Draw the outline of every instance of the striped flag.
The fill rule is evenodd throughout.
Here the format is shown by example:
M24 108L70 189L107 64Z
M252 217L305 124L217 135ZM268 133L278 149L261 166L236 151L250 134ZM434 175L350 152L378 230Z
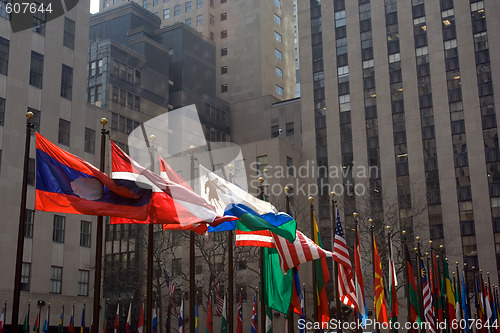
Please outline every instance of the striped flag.
M164 274L164 277L166 282L168 286L169 292L171 299L174 295L175 291L175 285L174 281L170 278L167 272L165 265L162 263L161 262L161 267Z
M375 277L374 286L374 300L375 310L377 322L382 323L388 324L387 307L384 290L383 276L381 262L380 257L377 246L375 235L373 235L374 255L374 273Z
M433 313L432 308L432 296L429 283L427 277L427 275L423 258L419 251L420 263L420 267L421 281L423 297L424 317L425 321L429 322L429 331L432 333L436 333L436 329L435 326Z
M301 232L297 230L296 233L296 239L292 244L282 237L271 233L274 243L280 258L280 267L284 275L290 269L306 262L327 257L333 257L333 253L322 248L312 240L306 236Z
M139 320L138 327L137 329L138 333L143 333L144 329L144 304L142 304L141 312Z
M334 254L333 260L335 260L338 264L338 293L339 297L344 304L359 311L358 309L358 305L353 277L353 272L347 246L342 227L338 210L337 211L337 217L335 235L333 254Z
M153 315L152 322L152 331L153 333L157 333L158 331L157 311L156 306L156 301L153 308L153 310L152 317ZM182 313L182 302L181 304L181 315ZM182 333L181 331L180 333Z
M235 246L247 246L262 247L273 248L274 246L272 235L269 231L265 230L261 231L251 231L251 232L236 230L236 239Z
M254 295L254 301L252 310L251 325L251 333L258 333L258 324L257 320L258 320L257 306L256 299L256 295Z
M368 317L366 309L364 281L362 272L362 268L360 256L359 245L360 243L359 232L358 230L356 237L356 241L354 250L355 272L355 280L356 292L358 307L358 313L361 318L363 326L364 326Z
M223 312L224 303L224 299L221 297L220 290L220 282L217 282L215 286L216 302L217 303L216 314L217 316L221 316Z

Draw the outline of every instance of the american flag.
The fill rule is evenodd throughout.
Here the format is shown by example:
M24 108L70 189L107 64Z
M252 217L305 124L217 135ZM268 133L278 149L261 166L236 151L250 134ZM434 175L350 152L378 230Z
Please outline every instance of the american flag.
M274 243L280 258L280 265L281 269L284 274L290 269L306 262L325 257L332 257L333 253L322 248L309 238L299 231L297 229L296 234L296 240L292 243L288 242L287 240L271 232Z
M220 291L220 282L217 282L215 286L216 301L217 305L216 312L217 316L221 316L223 311L224 304L224 300L221 296Z
M424 315L425 319L429 324L429 331L432 333L436 333L436 330L434 322L434 318L432 310L432 296L430 288L427 277L427 275L424 263L423 258L419 251L420 265L420 270L423 298Z
M161 267L163 271L166 283L168 284L169 292L171 298L173 298L175 291L176 287L174 282L169 276L166 269L165 265L162 263L161 262Z
M340 299L345 304L359 311L353 276L353 271L342 227L338 210L337 211L336 227L333 253L334 255L333 259L338 263L338 290Z

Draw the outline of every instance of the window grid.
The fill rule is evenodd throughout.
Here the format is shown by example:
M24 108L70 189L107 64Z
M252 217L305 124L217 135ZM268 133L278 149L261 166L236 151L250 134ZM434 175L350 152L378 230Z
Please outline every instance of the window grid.
M196 24L197 26L201 26L203 23L203 16L202 14L197 16Z
M31 54L30 75L29 80L29 84L38 88L42 89L43 75L44 60L44 56L36 52L32 51Z
M71 49L74 49L75 31L75 21L72 20L66 17L65 16L64 28L63 45Z
M84 151L88 153L94 154L95 152L95 130L89 128L85 128L85 136Z
M28 209L26 209L25 216L25 228L24 237L27 238L33 238L34 220L34 210Z
M61 294L62 284L62 274L63 268L58 266L51 266L50 288L50 293L55 294Z
M89 271L87 270L79 270L78 285L78 296L88 296L89 288Z
M61 97L63 97L69 100L73 99L72 98L72 94L73 72L73 68L63 64L62 66L61 85Z
M89 221L82 220L81 222L80 235L80 246L85 247L90 247L91 245L91 222Z
M66 120L59 118L59 122L58 143L68 146L70 145L70 122Z
M10 41L6 39L0 37L0 74L5 75L7 75L8 71L8 62L10 45Z
M29 291L30 287L31 266L31 263L23 262L22 264L21 279L21 283L20 290L23 291Z
M60 243L64 243L65 222L65 217L63 216L58 215L54 215L53 234L53 242Z

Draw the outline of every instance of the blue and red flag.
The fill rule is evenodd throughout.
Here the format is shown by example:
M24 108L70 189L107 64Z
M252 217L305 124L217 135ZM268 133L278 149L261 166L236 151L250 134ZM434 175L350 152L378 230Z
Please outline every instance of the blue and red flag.
M256 299L256 295L254 295L254 301L252 309L251 326L251 333L258 333L258 324L257 320L258 320L257 306Z
M297 266L292 268L293 276L292 298L290 304L291 310L301 316L304 314L302 312L301 299L302 294L301 289L300 280Z
M36 210L65 213L124 217L140 220L146 219L152 191L148 188L140 187L133 183L128 186L120 185L94 166L86 161L65 151L46 139L36 132Z

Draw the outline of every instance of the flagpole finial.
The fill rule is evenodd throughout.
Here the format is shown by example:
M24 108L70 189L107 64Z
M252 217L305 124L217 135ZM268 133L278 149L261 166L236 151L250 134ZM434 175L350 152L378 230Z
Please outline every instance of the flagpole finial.
M106 118L105 119L104 117L100 119L100 124L104 127L107 123L108 122Z
M334 191L331 191L330 194L330 196L334 197L336 195Z
M416 247L414 247L414 251L417 252L418 252L418 248Z
M30 111L26 113L26 117L27 119L31 119L34 118L34 113Z
M258 179L259 183L263 184L262 183L264 182L264 178L263 177L259 177Z
M195 148L192 144L190 147L189 145L189 150L191 153L192 154L194 152Z
M427 252L425 254L427 258L429 256L429 252Z
M485 273L489 276L490 274L490 272Z
M312 203L314 199L311 195L308 199L310 203Z
M472 270L475 270L475 266L472 266Z
M444 249L444 245L441 244L439 248L442 250Z
M436 255L436 259L439 259L439 255Z
M429 240L429 243L432 247L433 241L432 240Z
M373 224L373 219L370 218L368 221L370 224Z
M457 267L459 263L459 262L457 260L455 263Z
M358 217L358 213L356 212L354 212L353 215L354 218L357 218ZM332 191L332 193L333 193L333 192Z
M286 186L284 189L287 194L288 194L289 190L290 192L290 187Z
M464 263L463 266L466 267L467 267L467 263Z
M418 242L420 241L420 237L418 235L416 238L417 243Z
M387 232L388 230L389 232L391 228L388 224L386 227Z
M448 262L448 258L446 256L445 261Z
M149 141L153 143L156 141L156 137L153 133L151 136L150 134Z
M406 234L406 231L404 229L402 232L403 236L407 235Z
M482 269L480 269L479 272L482 273Z

